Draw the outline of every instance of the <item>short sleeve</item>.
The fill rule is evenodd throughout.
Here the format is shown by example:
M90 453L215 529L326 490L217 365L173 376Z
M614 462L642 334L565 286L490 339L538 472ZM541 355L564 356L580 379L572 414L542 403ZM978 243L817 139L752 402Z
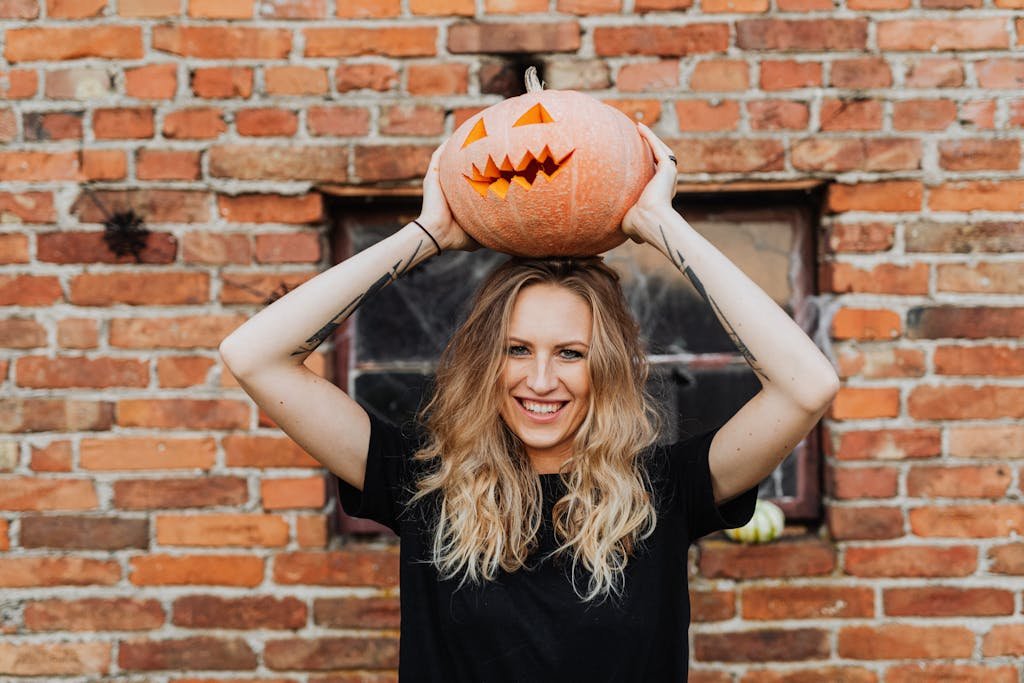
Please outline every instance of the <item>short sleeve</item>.
M339 500L344 511L351 516L373 520L399 533L399 519L411 488L411 459L418 447L418 441L395 426L375 416L370 414L370 434L364 483L362 491L335 476L338 489Z
M718 430L713 430L676 443L670 447L671 471L685 508L690 542L719 530L743 526L752 518L757 498L757 486L752 487L738 496L720 505L715 505L709 462L710 445Z

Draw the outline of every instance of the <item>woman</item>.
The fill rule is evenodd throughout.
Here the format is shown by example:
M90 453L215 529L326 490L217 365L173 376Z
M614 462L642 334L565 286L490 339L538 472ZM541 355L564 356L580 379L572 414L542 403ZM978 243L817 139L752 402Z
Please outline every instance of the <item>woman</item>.
M335 386L305 370L301 362L366 298L436 252L477 246L454 222L437 182L438 149L425 179L423 211L418 220L303 285L252 318L221 344L223 359L245 389L282 429L339 478L342 503L349 512L381 521L400 533L402 610L400 669L402 679L448 681L685 681L689 616L686 565L688 544L713 530L744 524L752 514L757 486L816 423L835 394L839 382L829 362L781 309L671 208L677 174L669 148L643 125L639 128L657 158L657 172L621 225L628 237L659 249L704 297L761 381L762 389L721 428L666 447L655 447L656 423L643 389L647 371L637 334L614 273L597 259L510 260L485 281L467 319L442 355L435 393L420 418L424 429L405 432L372 417Z

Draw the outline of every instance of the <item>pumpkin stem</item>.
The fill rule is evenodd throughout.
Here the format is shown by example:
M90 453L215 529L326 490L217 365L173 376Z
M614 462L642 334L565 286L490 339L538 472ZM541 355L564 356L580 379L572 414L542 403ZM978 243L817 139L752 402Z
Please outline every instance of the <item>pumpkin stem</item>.
M526 69L525 78L526 89L528 93L543 91L544 86L540 81L538 76L536 67L531 66Z

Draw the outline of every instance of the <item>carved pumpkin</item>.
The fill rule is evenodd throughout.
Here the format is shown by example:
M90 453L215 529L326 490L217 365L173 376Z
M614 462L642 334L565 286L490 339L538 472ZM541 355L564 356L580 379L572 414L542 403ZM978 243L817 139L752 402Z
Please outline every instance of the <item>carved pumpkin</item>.
M464 122L449 139L440 161L440 182L457 222L482 245L502 252L525 256L569 255L582 256L597 254L619 245L627 238L618 228L627 210L634 204L654 171L654 156L627 115L587 95L573 91L542 90L533 68L527 71L527 93L493 105Z

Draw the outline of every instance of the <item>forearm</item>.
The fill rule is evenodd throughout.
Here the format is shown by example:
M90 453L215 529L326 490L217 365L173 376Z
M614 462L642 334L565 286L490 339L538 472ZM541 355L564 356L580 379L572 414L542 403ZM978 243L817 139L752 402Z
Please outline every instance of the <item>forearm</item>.
M793 320L759 287L669 206L645 219L641 228L644 239L662 252L691 283L709 307L767 390L780 392L810 412L818 411L832 399L838 382L831 364Z
M229 368L238 377L265 367L286 364L298 365L342 324L365 300L424 260L436 254L436 247L416 225L409 224L394 234L313 278L262 310L228 336L220 345L221 354Z

